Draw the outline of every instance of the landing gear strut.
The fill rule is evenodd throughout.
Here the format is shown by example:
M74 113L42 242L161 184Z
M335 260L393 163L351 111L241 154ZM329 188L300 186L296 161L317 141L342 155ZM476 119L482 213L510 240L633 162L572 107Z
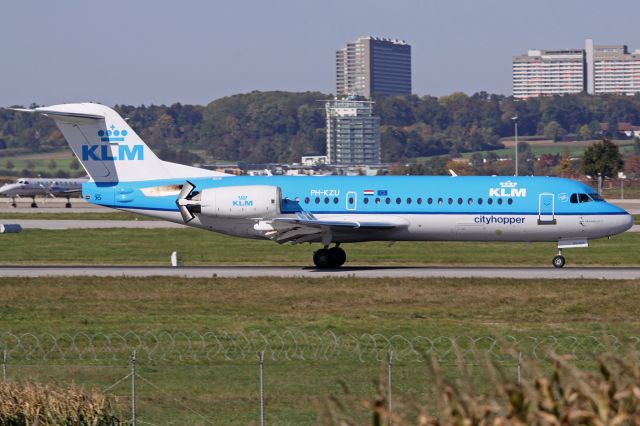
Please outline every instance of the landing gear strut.
M17 208L17 205L15 197L13 197L12 200L11 207L16 208Z
M558 254L553 258L552 263L555 268L562 268L565 264L565 259L563 255L562 254L562 249L558 249Z
M67 197L67 203L65 205L66 208L71 208L72 206L70 202L70 197Z
M346 259L346 252L337 245L330 249L326 246L318 251L314 252L313 259L315 266L320 269L339 268L345 263Z
M33 200L31 204L31 208L36 208L38 207L35 200L35 195L33 198L32 196L32 200Z

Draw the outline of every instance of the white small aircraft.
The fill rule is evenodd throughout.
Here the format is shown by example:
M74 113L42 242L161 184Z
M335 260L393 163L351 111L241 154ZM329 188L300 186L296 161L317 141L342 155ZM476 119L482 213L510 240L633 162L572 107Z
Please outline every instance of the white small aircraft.
M34 208L38 207L35 200L35 196L56 197L67 197L67 202L65 207L70 208L71 206L70 197L76 195L80 196L82 189L82 184L88 181L88 177L69 179L53 178L19 178L16 182L3 185L0 189L0 195L12 198L12 207L17 207L16 198L27 197L32 197L32 202L31 207Z

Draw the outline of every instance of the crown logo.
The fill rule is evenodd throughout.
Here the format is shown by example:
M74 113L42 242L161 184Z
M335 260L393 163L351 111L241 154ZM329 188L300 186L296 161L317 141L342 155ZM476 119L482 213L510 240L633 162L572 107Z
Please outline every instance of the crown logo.
M517 182L507 181L505 182L500 182L500 186L503 188L514 188L517 186Z
M118 130L115 125L112 124L109 129L105 130L100 130L96 133L101 139L101 141L106 142L123 142L128 133L128 130Z

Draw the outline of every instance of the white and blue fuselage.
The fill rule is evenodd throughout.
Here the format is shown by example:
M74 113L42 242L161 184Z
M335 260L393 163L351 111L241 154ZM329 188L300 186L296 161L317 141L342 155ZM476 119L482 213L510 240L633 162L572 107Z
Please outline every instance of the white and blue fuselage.
M331 241L336 243L378 240L408 241L425 240L488 241L550 241L587 240L615 235L629 229L634 219L624 210L604 201L589 186L568 179L544 177L477 177L403 176L357 177L327 176L317 177L240 176L189 179L199 191L222 187L239 188L230 202L253 202L247 198L246 188L260 185L280 188L279 217L295 217L301 213L310 213L320 221L341 221L390 223L398 226L359 232L333 230ZM82 188L85 199L95 204L139 213L178 223L184 223L175 201L184 179L171 179L139 182L121 182L114 184L85 183ZM223 218L196 214L188 225L245 238L270 238L261 230L256 228L256 218Z

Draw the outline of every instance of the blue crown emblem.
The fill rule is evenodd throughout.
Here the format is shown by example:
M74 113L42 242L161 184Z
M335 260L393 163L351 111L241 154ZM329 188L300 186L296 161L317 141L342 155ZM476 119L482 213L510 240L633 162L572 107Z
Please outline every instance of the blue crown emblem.
M97 133L103 142L123 142L128 133L128 130L120 130L116 129L116 126L112 124L108 130L99 130Z

